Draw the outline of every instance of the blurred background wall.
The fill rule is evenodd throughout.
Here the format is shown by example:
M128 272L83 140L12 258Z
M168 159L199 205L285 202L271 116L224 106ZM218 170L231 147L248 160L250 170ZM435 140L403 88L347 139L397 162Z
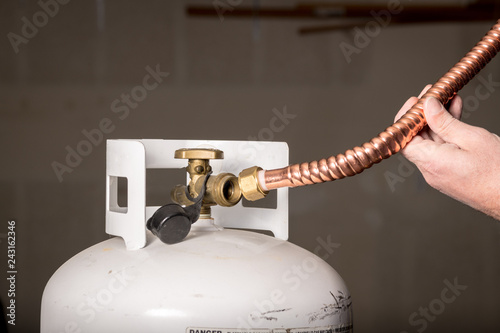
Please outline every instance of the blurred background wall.
M9 327L11 332L39 332L40 302L44 286L55 270L73 255L108 237L104 231L105 177L105 139L128 138L245 140L253 138L288 142L291 162L300 162L336 154L372 138L391 123L396 112L410 96L417 95L426 84L434 82L482 37L494 22L408 24L383 27L359 52L346 56L339 45L354 45L355 29L303 35L297 29L329 22L315 19L235 19L228 16L190 17L185 14L187 4L213 5L216 1L69 1L32 37L14 47L7 35L12 32L21 36L24 16L30 19L42 9L37 2L3 0L0 4L0 132L2 151L0 169L0 228L2 277L7 275L6 222L13 219L17 224L17 325ZM356 332L415 332L424 326L409 325L410 316L440 297L446 280L468 286L459 297L426 325L425 332L498 332L500 328L500 223L442 195L428 186L415 168L398 155L353 178L290 191L290 241L312 251L323 241L340 244L326 259L341 274L350 289L353 300ZM469 99L466 122L500 133L500 59L496 59L460 93ZM64 165L68 147L73 150L106 117L113 127L74 168L58 177L53 167L54 161ZM126 114L113 109L113 102L143 82L148 67L170 73ZM148 178L150 203L161 204L167 200L170 188L164 184L182 182L183 172L163 176L155 174ZM280 131L258 138L274 116L273 108L296 116ZM488 98L477 99L474 90L486 80L496 81ZM7 302L7 280L0 277L0 300ZM262 1L259 5L294 6L295 1ZM389 2L366 1L362 3L385 5ZM458 1L438 1L449 4L464 4Z

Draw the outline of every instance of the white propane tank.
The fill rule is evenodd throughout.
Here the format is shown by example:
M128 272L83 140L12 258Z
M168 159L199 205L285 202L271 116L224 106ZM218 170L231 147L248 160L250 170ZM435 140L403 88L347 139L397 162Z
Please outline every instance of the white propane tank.
M349 291L339 274L324 261L308 251L286 241L288 234L288 189L278 189L276 208L243 207L241 202L233 208L213 207L212 217L201 218L193 225L190 234L180 243L168 245L163 243L145 228L146 221L158 207L145 207L145 168L183 168L183 162L171 158L176 149L187 147L215 147L224 151L229 159L212 162L214 171L232 172L256 162L269 168L288 164L288 149L285 143L254 143L259 149L257 156L241 146L251 147L252 142L165 140L108 140L107 155L107 185L106 232L118 236L95 245L77 254L57 270L48 282L42 297L41 333L68 332L92 332L233 333L319 333L352 332L352 309ZM117 206L117 177L126 177L128 182L128 203L126 208ZM248 231L227 228L270 229L276 237Z

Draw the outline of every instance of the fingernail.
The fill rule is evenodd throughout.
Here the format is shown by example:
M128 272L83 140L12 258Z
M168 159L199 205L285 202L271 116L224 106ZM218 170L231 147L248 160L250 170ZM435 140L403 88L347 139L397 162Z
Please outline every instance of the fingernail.
M439 113L443 108L443 106L436 98L432 97L428 97L425 102L424 104L424 108L425 112L431 114L431 115L435 115Z
M432 86L433 85L430 84L426 85L424 89L421 92L418 97L420 99Z

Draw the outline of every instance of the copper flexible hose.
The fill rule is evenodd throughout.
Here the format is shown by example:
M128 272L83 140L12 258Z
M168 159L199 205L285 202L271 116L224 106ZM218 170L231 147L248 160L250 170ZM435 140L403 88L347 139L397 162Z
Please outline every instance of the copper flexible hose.
M396 122L370 141L358 147L348 150L343 154L307 163L295 164L282 168L265 171L263 180L265 184L264 188L268 190L284 187L293 187L325 182L355 175L401 150L427 124L423 110L424 100L431 96L436 98L444 105L479 72L500 50L500 19L497 22L475 47L442 77L419 99L417 103Z

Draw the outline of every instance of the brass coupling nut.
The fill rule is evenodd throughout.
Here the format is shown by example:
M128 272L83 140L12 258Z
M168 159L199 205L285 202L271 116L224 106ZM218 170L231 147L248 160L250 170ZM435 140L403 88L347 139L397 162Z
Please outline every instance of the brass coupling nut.
M240 172L238 179L239 185L242 193L245 198L250 201L254 201L265 198L269 191L265 191L260 187L258 179L258 172L262 170L262 168L255 166L250 168L246 169Z
M242 194L239 186L237 177L232 174L228 173L223 173L209 178L207 184L207 189L205 195L204 202L217 204L223 207L230 207L236 205L240 201Z

